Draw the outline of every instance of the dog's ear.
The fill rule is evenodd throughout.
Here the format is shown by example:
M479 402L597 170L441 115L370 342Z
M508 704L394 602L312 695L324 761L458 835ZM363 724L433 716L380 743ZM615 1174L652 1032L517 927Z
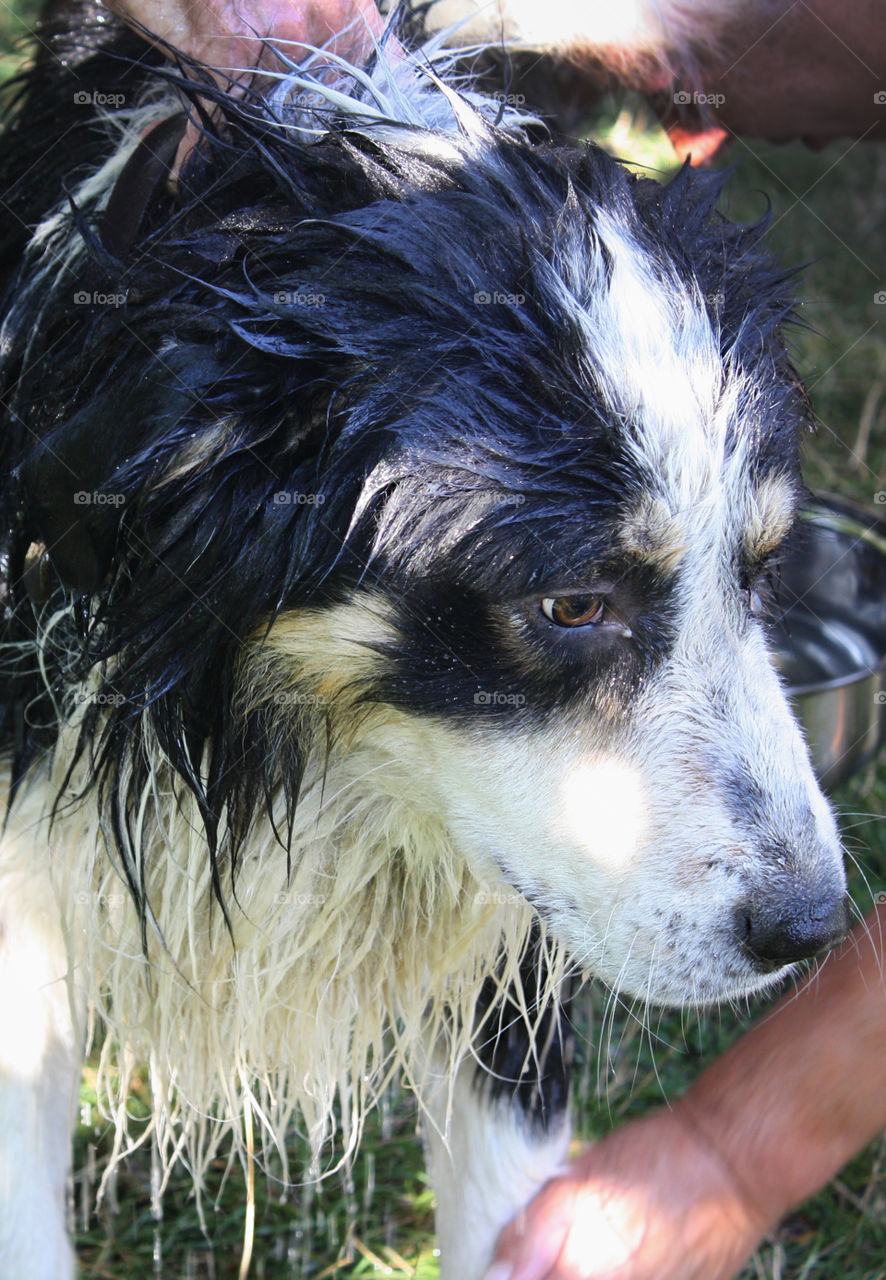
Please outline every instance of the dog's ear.
M47 555L64 586L76 594L92 594L100 588L111 567L129 494L119 477L160 431L183 418L192 398L155 381L132 375L119 380L110 377L79 411L39 443L16 471L25 533L30 540L44 543Z
M119 260L125 259L136 238L149 206L164 190L178 149L187 127L188 119L184 113L176 113L155 126L144 136L127 162L112 190L100 228L100 239L105 249Z

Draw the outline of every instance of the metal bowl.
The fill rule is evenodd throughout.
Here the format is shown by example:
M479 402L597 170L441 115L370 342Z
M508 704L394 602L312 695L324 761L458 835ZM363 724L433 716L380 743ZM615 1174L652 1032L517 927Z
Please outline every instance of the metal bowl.
M787 682L789 696L806 735L816 772L824 788L836 786L873 758L886 733L886 522L850 503L829 496L817 498L803 510L800 532L781 569L778 596L782 616L771 628L771 638L779 668Z

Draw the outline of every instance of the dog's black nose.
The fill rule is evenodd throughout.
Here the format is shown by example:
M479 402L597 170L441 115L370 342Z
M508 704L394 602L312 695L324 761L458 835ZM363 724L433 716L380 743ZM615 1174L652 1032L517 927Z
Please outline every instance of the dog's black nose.
M849 931L851 917L849 898L845 896L835 900L831 897L818 902L800 898L786 901L782 899L772 906L750 905L740 913L738 921L745 949L758 961L767 966L775 967L821 955L841 941Z

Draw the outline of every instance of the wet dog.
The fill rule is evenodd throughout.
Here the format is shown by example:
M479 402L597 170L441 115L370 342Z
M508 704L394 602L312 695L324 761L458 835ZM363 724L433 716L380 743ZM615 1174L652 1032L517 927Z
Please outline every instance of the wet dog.
M150 1060L161 1160L186 1152L197 1182L221 1138L281 1144L295 1116L318 1150L339 1124L353 1147L367 1106L395 1067L407 1071L424 1106L445 1277L472 1280L488 1263L498 1231L566 1157L569 1044L561 1015L567 974L581 969L648 1001L703 1004L763 989L846 930L840 841L767 651L760 602L801 495L796 449L808 412L780 336L790 310L789 284L760 247L761 229L734 226L715 211L721 180L685 170L666 187L637 177L591 144L557 146L511 108L450 81L433 45L404 58L383 46L365 68L307 53L257 88L232 97L197 67L177 72L114 22L83 10L54 10L43 29L45 50L12 98L2 178L6 207L2 336L4 595L3 708L8 815L0 858L2 1272L19 1280L62 1280L73 1271L63 1212L71 1106L91 1014L106 1031L105 1098L122 1125L129 1063ZM182 129L182 104L204 121L204 140L172 192L165 178Z

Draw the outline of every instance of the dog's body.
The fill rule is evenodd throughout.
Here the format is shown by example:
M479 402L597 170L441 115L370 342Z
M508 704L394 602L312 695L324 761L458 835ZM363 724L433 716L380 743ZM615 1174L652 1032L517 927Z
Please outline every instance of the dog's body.
M840 844L754 617L757 580L790 532L799 488L795 450L806 408L778 336L788 308L783 279L760 252L757 231L733 227L713 212L717 182L685 173L667 188L636 179L595 148L531 144L495 102L461 98L413 63L379 58L372 72L313 79L318 63L280 80L266 99L217 100L225 120L172 197L148 157L179 98L168 77L132 65L133 40L110 22L88 50L62 13L9 132L4 186L9 207L2 354L7 589L5 722L11 806L1 856L0 1275L21 1280L62 1280L72 1272L63 1224L69 1107L91 1010L118 1046L120 1114L132 1055L151 1059L161 1156L187 1149L197 1175L223 1133L242 1144L243 1119L274 1140L297 1115L318 1148L338 1116L353 1144L364 1110L394 1065L408 1070L425 1108L445 1278L473 1280L488 1263L498 1230L565 1159L568 1080L559 1005L567 962L643 999L703 1003L766 987L790 962L821 951L846 927ZM83 126L68 135L59 105L85 94ZM33 179L33 159L56 181L68 173L70 197Z

